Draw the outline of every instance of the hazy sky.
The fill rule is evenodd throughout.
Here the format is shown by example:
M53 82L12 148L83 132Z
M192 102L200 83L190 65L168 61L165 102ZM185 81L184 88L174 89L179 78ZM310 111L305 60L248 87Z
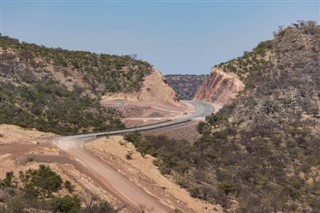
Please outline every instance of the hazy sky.
M319 0L306 1L249 1L216 1L212 0L188 1L170 0L162 1L127 1L48 1L42 0L28 1L1 0L1 33L20 40L52 47L60 47L73 50L87 50L95 52L122 55L137 54L139 59L146 60L165 74L207 74L212 66L219 63L242 55L243 51L250 50L260 42L271 38L280 25L288 25L299 20L314 20L320 23L320 11Z

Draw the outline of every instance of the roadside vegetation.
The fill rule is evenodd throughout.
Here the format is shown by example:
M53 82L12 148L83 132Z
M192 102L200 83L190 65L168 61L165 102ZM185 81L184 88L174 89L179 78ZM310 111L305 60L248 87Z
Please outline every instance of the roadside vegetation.
M238 212L320 212L320 108L320 74L320 27L311 21L307 22L301 21L284 29L280 28L273 40L261 44L255 49L241 58L232 61L231 64L240 64L239 60L245 61L248 56L252 57L257 50L262 48L270 54L268 62L259 63L259 68L247 75L236 67L234 72L246 79L246 90L242 92L234 103L223 108L217 113L207 117L205 123L199 123L198 130L203 136L193 144L164 137L144 137L137 132L128 134L126 140L131 141L142 155L147 154L157 157L155 163L163 174L171 174L178 183L189 191L192 196L214 203L219 203L228 210ZM249 67L257 62L247 61Z
M48 166L40 165L38 169L29 169L24 172L20 171L18 175L11 172L6 173L6 177L0 181L0 212L7 213L40 212L50 212L73 213L88 213L92 212L99 213L115 213L120 211L116 209L110 203L96 199L86 203L79 195L74 194L74 186L68 181L63 181L60 176L56 173Z

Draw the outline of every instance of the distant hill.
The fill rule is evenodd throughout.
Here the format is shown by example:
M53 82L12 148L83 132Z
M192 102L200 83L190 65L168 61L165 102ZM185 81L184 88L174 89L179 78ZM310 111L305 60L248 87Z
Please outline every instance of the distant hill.
M61 134L67 134L91 131L97 131L122 127L118 112L107 110L100 105L99 100L101 96L109 92L131 92L140 90L142 83L142 78L150 74L152 70L152 66L145 62L133 58L129 56L119 56L93 53L82 51L74 51L64 50L60 48L49 48L42 46L20 42L16 39L10 38L6 36L0 36L0 123L15 124L23 127L34 128L43 131L49 131Z
M176 93L178 98L182 100L190 100L194 98L195 93L199 87L203 82L207 76L208 75L165 75L168 85L174 89Z

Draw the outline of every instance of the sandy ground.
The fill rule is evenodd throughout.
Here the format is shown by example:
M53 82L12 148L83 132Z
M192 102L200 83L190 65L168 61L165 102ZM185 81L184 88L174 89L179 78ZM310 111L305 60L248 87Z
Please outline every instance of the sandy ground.
M17 126L2 124L4 125L0 125L0 145L15 143L27 142L36 143L37 139L47 137L54 136L54 134L52 133L44 133L33 129L31 130L24 129Z
M55 135L50 133L45 133L34 130L28 130L12 125L8 125L4 124L0 126L0 178L4 177L6 172L13 170L18 166L27 162L27 157L23 155L26 153L31 153L33 149L38 148L36 143L40 143L40 140L45 141L47 138ZM44 148L43 152L47 151Z
M86 144L86 148L94 152L98 156L131 180L133 182L137 185L140 186L154 194L160 199L174 206L184 212L195 212L199 213L214 212L223 212L221 207L217 205L213 205L191 197L187 191L176 184L174 182L170 177L166 177L161 174L156 166L151 162L155 159L151 156L147 155L143 157L137 152L132 144L125 141L122 136L107 137L101 138ZM132 159L128 160L125 156L130 152L132 152Z

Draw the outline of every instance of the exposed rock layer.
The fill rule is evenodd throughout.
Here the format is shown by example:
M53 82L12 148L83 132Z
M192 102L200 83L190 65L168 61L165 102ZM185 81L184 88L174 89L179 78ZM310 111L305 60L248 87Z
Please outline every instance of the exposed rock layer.
M231 103L233 99L235 99L238 93L244 89L244 83L234 74L225 72L221 69L217 67L213 67L211 73L200 87L196 93L194 99L199 100L215 103L219 107L223 107L223 106Z

